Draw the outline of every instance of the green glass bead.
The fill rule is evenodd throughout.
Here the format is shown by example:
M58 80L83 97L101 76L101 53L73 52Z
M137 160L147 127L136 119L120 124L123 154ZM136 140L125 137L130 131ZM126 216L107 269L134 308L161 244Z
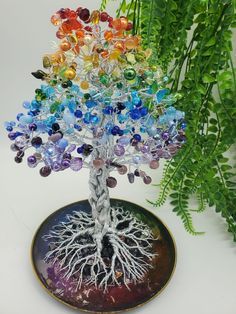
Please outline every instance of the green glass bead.
M90 99L91 95L89 93L85 93L84 96L84 97L86 100Z
M110 80L109 76L105 74L104 74L100 76L100 82L105 85L108 85Z
M60 103L57 102L53 103L50 107L50 113L54 113L58 110L59 106L59 104Z
M118 89L122 89L123 88L123 84L120 82L118 83L116 84L118 85L116 85Z
M124 72L124 77L128 80L133 80L136 76L136 71L132 68L127 68L129 69L125 69Z

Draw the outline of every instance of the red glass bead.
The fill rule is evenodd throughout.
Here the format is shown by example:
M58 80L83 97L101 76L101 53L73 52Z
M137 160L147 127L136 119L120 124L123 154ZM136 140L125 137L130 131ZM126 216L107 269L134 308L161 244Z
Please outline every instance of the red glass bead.
M70 9L68 8L63 8L61 9L57 12L60 16L62 19L66 19L67 18L70 11Z
M80 13L83 8L82 7L78 7L76 11L77 15L79 16Z
M90 15L90 11L86 8L82 9L81 8L79 15L80 19L83 21L87 21L89 19Z
M126 28L126 31L128 31L132 30L133 26L134 25L130 22L128 22L128 24Z
M113 27L112 23L113 19L114 18L110 17L108 19L108 26L112 28L113 28Z
M100 15L100 19L103 23L104 22L108 21L109 16L106 12L102 12Z
M70 24L73 30L77 30L82 28L82 23L81 23L75 19L71 19L73 20L70 20Z
M68 13L67 17L70 19L76 19L77 18L77 14L76 11L72 10Z
M88 26L85 26L84 29L85 30L88 32L92 32L92 27Z

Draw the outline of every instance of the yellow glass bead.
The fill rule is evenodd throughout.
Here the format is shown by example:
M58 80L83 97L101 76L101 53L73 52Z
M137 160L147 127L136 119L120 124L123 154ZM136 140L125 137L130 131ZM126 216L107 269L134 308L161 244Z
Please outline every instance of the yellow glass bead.
M74 62L71 64L71 69L72 67L75 71L77 67L77 64L78 63Z
M82 81L81 80L80 86L82 89L87 90L89 88L89 84L88 81L84 81L86 80Z
M71 34L70 33L67 37L68 40L71 44L76 45L78 43L78 39L75 35Z
M72 68L68 68L64 73L64 77L68 79L69 80L73 80L74 79L76 75L76 71Z
M46 68L50 68L52 66L50 58L50 56L46 55L43 57L43 67Z
M86 57L85 55L83 59L85 62L89 61L89 62L93 60L93 57L90 55L86 55Z
M97 10L96 10L92 12L91 15L90 19L93 24L98 24L100 20L100 12Z
M57 65L53 66L52 70L54 74L58 74L60 69L61 68Z
M112 60L117 60L121 53L121 51L117 49L113 51L112 51L109 56L109 59Z

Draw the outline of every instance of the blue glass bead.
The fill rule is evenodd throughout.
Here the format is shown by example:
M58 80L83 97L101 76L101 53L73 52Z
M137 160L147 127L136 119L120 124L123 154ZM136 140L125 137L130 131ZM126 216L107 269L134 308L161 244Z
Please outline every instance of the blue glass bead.
M169 91L166 89L161 89L163 90L159 90L156 94L157 101L159 104L167 93Z
M166 119L167 121L166 116L160 116L158 122L160 123L158 124L164 125L162 124L166 123Z
M80 89L78 85L75 85L73 84L70 89L71 89L71 91L77 94L80 92Z
M102 110L104 114L111 115L113 112L113 107L111 106L107 106Z
M10 126L6 127L6 129L9 133L10 132L14 129L9 125Z
M37 130L40 132L46 132L47 128L46 121L37 121Z
M132 102L136 107L140 107L142 104L142 100L139 98L134 98L132 101Z
M121 128L118 132L119 137L120 136L123 136L124 134L124 132Z
M181 129L185 130L187 126L186 122L181 123L181 127L180 125Z
M50 129L48 132L48 134L50 137L53 133L54 132Z
M22 124L29 124L33 122L33 117L30 115L24 115L19 118L19 122Z
M31 108L34 109L39 109L41 107L41 103L40 103L35 100L34 99L31 103Z
M138 92L136 91L132 91L131 94L132 98L138 97Z
M24 115L23 113L18 113L16 117L16 118L19 122L20 118L20 117Z
M126 114L127 115L119 114L118 113L118 118L117 116L119 123L124 123L126 121L128 121L126 120L130 117Z
M31 105L32 104L28 101L24 101L22 105L25 109L30 109Z
M144 107L140 108L140 113L142 117L147 115L148 113L148 108L147 107Z
M77 148L77 152L78 154L82 154L84 149L83 150L83 146Z
M134 107L134 105L130 102L128 101L124 103L125 106L128 110L132 110Z
M105 125L105 129L109 135L109 132L110 134L113 127L113 124L110 122L109 122Z
M83 120L83 121L85 124L89 124L90 122L91 115L88 111L87 113L85 113Z
M61 149L65 149L68 145L68 140L64 138L63 138L59 140L57 144L58 144L58 145Z
M10 121L9 123L12 127L16 126L16 122L14 121Z
M78 124L74 124L74 128L79 131L83 130L81 129L83 128L79 125Z
M114 126L111 130L111 134L115 136L116 135L119 133L120 129L118 126Z
M95 124L99 123L100 119L99 117L95 115L91 115L90 120L90 122L93 124Z
M147 132L149 136L155 136L157 133L157 128L153 126L151 128L147 128Z
M141 142L141 136L138 134L134 134L133 137L135 140L139 142L140 140Z
M143 133L145 133L147 129L145 126L141 126L140 128L140 132Z
M88 109L89 107L89 109L94 107L98 104L94 101L92 100L87 100L85 104L87 107Z
M68 104L68 108L70 111L70 112L74 113L77 107L77 105L75 101L73 100L71 100Z
M80 118L84 115L83 114L81 110L76 110L74 113L74 114L76 118Z
M130 111L130 115L133 120L137 120L140 119L141 115L140 111L138 109L134 109Z

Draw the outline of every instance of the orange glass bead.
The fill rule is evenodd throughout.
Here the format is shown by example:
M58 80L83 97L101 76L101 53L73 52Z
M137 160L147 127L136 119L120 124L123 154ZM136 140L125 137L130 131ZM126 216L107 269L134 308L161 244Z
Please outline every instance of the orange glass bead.
M111 31L105 31L104 33L104 37L106 41L111 41L113 38L113 32Z
M86 81L81 81L80 86L82 89L87 90L89 87L89 83Z
M91 14L90 21L94 24L98 24L100 20L100 12L97 10L93 11Z
M72 26L69 20L65 21L64 21L61 26L62 29L64 33L70 33L72 30Z
M52 15L51 19L51 23L55 26L59 26L61 24L62 20L59 14L55 14L53 15Z
M134 39L134 38L131 37L131 38L126 39L125 43L125 47L129 50L133 49L137 47L137 43Z
M125 48L124 43L123 41L117 41L114 45L115 48L121 50L119 51L124 51Z
M128 21L127 17L122 16L121 18L120 16L120 19L121 29L126 30L126 29L128 25Z
M62 51L67 51L71 49L71 44L67 41L62 41L60 45L60 47Z
M119 30L121 31L118 31L114 33L114 37L123 38L124 34L123 30Z
M117 30L118 30L118 31L122 29L121 24L121 19L119 18L115 19L114 19L111 24L112 24L112 27Z
M84 30L77 30L76 33L77 38L84 38L85 34Z
M71 21L70 19L70 24L72 29L75 30L77 30L82 28L82 26L81 22L80 22L77 20L76 19L72 19Z
M102 52L101 53L102 58L106 58L109 54L110 53L106 50L105 50Z

